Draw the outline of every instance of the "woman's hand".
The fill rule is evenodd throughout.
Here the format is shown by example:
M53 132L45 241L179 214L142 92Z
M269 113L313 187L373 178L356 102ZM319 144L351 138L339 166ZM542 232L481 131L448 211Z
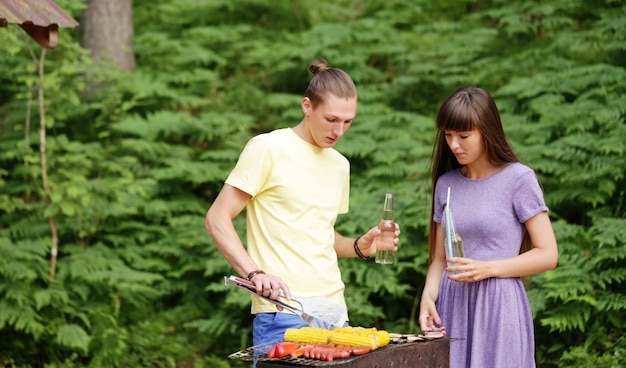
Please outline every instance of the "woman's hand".
M448 279L453 281L462 282L474 282L493 277L492 269L490 266L490 262L460 257L451 257L446 260L447 263L446 272L448 272Z
M442 322L440 318L436 309L435 302L430 299L426 297L423 297L420 306L420 311L418 319L421 330L425 333L427 331L442 331L445 335L445 327L441 326Z

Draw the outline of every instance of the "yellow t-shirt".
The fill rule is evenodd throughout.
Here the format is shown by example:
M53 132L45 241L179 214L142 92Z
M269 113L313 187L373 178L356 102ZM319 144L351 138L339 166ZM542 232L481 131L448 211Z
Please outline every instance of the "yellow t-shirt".
M235 167L225 182L253 196L246 206L247 222L247 246L249 254L265 272L279 276L287 283L293 295L303 297L322 297L345 307L344 288L334 248L334 225L338 214L347 212L349 205L349 182L350 166L348 160L334 149L318 147L305 142L289 128L259 135L251 139L243 150ZM276 306L257 297L252 297L252 313L276 312Z

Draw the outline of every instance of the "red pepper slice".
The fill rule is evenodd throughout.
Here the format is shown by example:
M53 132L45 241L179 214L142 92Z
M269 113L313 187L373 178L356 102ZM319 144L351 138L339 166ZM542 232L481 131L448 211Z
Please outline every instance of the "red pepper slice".
M303 355L305 350L309 347L307 346L301 346L297 348L297 349L290 353L290 356L293 358L297 358Z
M275 347L275 356L278 357L284 357L291 354L293 352L301 345L299 343L291 342L280 342L282 343L278 343Z
M271 348L267 354L268 358L272 358L276 357L276 346L275 346Z

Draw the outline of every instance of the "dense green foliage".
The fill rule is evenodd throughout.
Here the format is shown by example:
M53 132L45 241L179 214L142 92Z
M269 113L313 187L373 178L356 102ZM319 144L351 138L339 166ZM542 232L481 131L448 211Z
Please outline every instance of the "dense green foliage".
M340 260L353 325L374 326L400 332L416 332L416 315L427 264L426 234L430 199L429 160L434 134L434 116L441 101L460 85L479 85L492 92L502 112L507 135L521 158L539 172L560 247L559 267L533 278L528 287L536 323L538 365L542 367L618 367L626 358L626 201L626 2L618 0L496 0L486 1L370 0L335 0L312 3L299 0L179 0L134 0L137 70L129 73L93 63L78 45L78 30L61 30L59 46L45 54L46 154L49 195L43 190L37 108L37 64L41 50L17 27L0 28L0 287L0 365L19 367L115 366L120 367L247 366L224 357L250 345L249 295L223 287L222 276L233 273L203 230L204 215L248 138L260 132L296 124L301 117L299 102L309 79L306 66L318 56L349 72L358 84L360 99L357 121L337 147L352 163L351 213L341 217L337 228L347 235L357 235L377 223L385 191L396 196L396 217L403 231L396 265L387 267L355 259ZM58 227L59 252L54 279L50 277L51 221ZM78 17L83 2L56 0L62 8ZM245 220L237 217L238 230L244 235Z

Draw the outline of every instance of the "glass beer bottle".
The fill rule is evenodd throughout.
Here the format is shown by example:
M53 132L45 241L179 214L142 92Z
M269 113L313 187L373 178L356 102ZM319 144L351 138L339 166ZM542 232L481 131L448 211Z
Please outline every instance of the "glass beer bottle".
M393 241L395 237L395 229L393 205L393 196L391 193L387 193L385 197L384 205L382 214L382 218L378 226L382 233L378 237L379 244L384 244L389 246L393 246ZM383 264L394 264L394 254L393 250L377 250L375 260L376 263Z

